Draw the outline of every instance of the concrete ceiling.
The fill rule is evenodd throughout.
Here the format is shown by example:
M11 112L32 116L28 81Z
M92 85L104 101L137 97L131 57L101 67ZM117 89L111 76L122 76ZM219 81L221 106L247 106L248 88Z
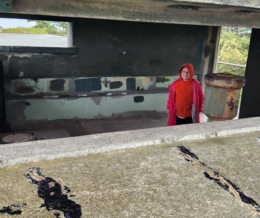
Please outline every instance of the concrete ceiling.
M164 0L76 0L44 0L12 0L12 12L0 11L7 13L0 15L3 17L7 14L39 15L44 16L54 16L68 18L87 18L102 19L119 20L143 22L170 23L179 24L205 25L214 26L236 26L258 28L260 27L260 2L256 0L247 1L241 0Z

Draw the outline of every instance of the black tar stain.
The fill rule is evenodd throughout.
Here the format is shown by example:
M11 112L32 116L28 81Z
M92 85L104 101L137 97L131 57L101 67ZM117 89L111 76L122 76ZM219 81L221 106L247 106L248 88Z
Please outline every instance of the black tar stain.
M4 207L1 209L0 210L0 214L2 214L6 213L10 215L19 215L23 212L20 210L15 210L15 211L10 208L15 207L21 207L17 205L10 205L12 206Z
M260 212L260 207L258 203L256 201L249 197L244 194L239 187L237 187L234 183L222 176L222 178L228 182L232 187L232 188L238 192L241 199L244 203L251 205L254 207L255 207L256 211ZM205 177L210 180L212 180L220 186L225 190L229 192L230 194L234 196L234 195L227 185L223 183L219 180L211 177L207 172L204 172ZM184 153L191 156L193 158L199 160L199 158L193 153L189 151L186 147L182 146L178 146L179 149ZM213 171L215 176L219 176L221 174L217 173L219 172ZM205 164L201 162L200 163L201 165L206 166L212 170L213 169L209 167ZM187 158L186 160L188 160Z
M80 218L82 215L81 210L81 206L68 198L67 194L62 194L62 189L60 184L58 183L53 179L49 177L45 177L46 176L42 175L39 168L35 169L37 170L38 175L45 178L45 179L41 181L37 181L32 178L29 173L24 175L29 179L30 179L33 184L37 184L38 186L38 196L43 199L44 199L44 203L39 207L46 207L47 211L54 210L58 210L62 211L65 217L68 218ZM70 192L70 189L68 187L64 187L67 192ZM58 213L53 214L57 217L61 215ZM51 187L49 186L50 182L53 186Z
M189 151L186 147L182 146L178 146L178 147L181 151L182 152L185 154L186 154L197 160L198 160L198 157L193 153Z
M54 213L54 214L56 218L60 218L60 214L58 213Z

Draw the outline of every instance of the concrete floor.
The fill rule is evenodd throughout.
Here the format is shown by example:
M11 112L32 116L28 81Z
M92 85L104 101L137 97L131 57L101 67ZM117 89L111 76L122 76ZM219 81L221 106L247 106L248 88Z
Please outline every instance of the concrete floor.
M121 118L102 119L96 120L91 120L85 119L73 121L74 120L50 121L46 122L30 123L11 125L11 129L16 133L26 133L30 134L33 133L34 139L41 140L72 137L79 136L112 132L113 132L142 129L161 127L167 126L168 116L158 116L154 117L143 117ZM7 144L1 138L14 133L10 132L0 133L0 144ZM200 114L201 122L206 122L206 116L202 113Z
M87 119L74 121L70 120L41 122L35 123L30 123L11 125L12 130L16 133L33 133L34 137L38 140L42 140L59 138L63 138L79 136L94 134L131 130L159 127L166 126L168 117L156 117L152 118L144 117L134 117L132 118L121 118L109 119L91 120L87 120ZM0 134L1 139L0 144L5 144L2 138L8 135L13 134L12 132L9 132Z

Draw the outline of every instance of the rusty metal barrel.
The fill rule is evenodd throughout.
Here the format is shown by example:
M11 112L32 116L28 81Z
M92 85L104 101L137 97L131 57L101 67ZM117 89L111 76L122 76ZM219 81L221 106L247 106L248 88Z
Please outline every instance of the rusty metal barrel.
M205 99L204 104L203 111L208 118L208 122L216 121L231 120L237 116L240 94L241 89L245 84L245 78L243 77L230 74L226 73L216 73L212 74L206 74L204 78L206 86L205 95Z

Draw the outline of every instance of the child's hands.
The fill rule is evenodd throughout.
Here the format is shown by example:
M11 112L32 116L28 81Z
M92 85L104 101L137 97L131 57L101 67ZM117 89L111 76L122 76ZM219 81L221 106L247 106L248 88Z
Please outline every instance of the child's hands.
M167 109L167 114L170 115L170 111L171 110Z

